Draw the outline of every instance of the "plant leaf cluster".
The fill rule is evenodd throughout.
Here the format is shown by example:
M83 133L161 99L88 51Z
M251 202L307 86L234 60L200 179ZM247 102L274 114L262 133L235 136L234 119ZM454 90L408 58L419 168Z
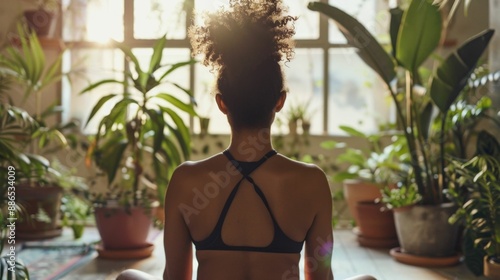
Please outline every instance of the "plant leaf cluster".
M422 199L420 203L434 205L444 202L443 190L446 184L445 169L446 140L445 135L449 128L446 125L450 109L458 99L478 61L493 35L494 30L486 30L474 36L460 46L439 64L438 69L431 75L431 82L426 84L420 75L419 69L441 43L442 20L439 8L429 0L413 0L405 11L397 8L391 10L390 36L393 48L391 53L386 52L369 31L354 18L337 8L321 2L313 2L308 5L309 9L323 13L333 19L350 44L357 49L357 53L366 64L376 72L385 83L396 108L397 119L406 140L409 152L412 178L408 183L416 187ZM442 124L436 129L431 125L436 121ZM433 111L436 107L439 111L436 115ZM399 71L404 73L401 78ZM402 84L402 89L396 86ZM416 90L423 86L423 90Z
M123 74L124 79L105 79L91 84L82 90L81 94L88 94L102 89L104 85L113 84L118 85L123 88L123 92L117 93L111 92L105 94L93 107L86 124L98 117L97 112L107 113L99 120L97 132L88 150L87 159L88 164L93 159L97 166L106 174L109 186L114 183L123 167L127 170L126 175L131 178L131 200L133 205L140 203L137 196L142 180L150 180L156 183L158 193L157 198L162 202L166 187L173 171L182 161L190 156L190 135L189 130L179 112L186 113L191 116L197 116L194 107L195 103L192 92L173 81L169 80L172 73L180 68L194 64L194 60L185 61L168 65L161 64L164 48L167 41L165 35L156 41L148 67L142 68L139 61L130 48L123 43L115 42L116 46L123 52L128 62L126 69ZM162 86L169 84L174 87L179 94L183 94L189 101L181 101L178 94L161 90ZM153 169L153 175L148 174L145 170L147 161ZM105 112L107 106L112 107L109 113Z

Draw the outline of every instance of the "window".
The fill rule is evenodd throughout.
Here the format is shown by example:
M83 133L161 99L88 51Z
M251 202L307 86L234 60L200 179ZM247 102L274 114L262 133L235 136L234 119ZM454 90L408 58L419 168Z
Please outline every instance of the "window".
M189 58L189 42L186 37L188 24L194 10L212 10L227 4L227 0L64 0L64 25L63 38L73 46L66 56L65 67L79 69L84 74L72 80L72 92L64 86L63 103L70 109L65 117L86 120L91 108L100 97L98 92L80 96L76 95L88 82L115 76L126 64L120 52L111 48L107 42L111 39L124 42L131 47L140 60L147 62L155 39L165 34L169 40L165 52L164 62L184 61ZM291 14L299 16L296 26L296 52L294 60L285 64L285 72L290 93L285 107L275 124L275 131L287 133L287 113L290 108L299 104L307 104L311 120L311 134L341 134L338 125L351 125L368 132L374 132L380 124L389 120L389 101L383 86L374 72L362 62L333 23L318 13L307 10L308 0L285 0ZM211 94L214 82L212 73L202 65L198 64L178 72L175 80L193 90L198 103L198 114L211 118L210 132L224 134L230 132L224 115L219 112ZM382 41L389 42L387 32L388 20L388 5L386 0L337 0L329 2L357 18ZM89 133L95 132L96 125L91 123L84 130ZM198 132L198 124L190 120L194 132ZM121 89L109 88L111 92Z

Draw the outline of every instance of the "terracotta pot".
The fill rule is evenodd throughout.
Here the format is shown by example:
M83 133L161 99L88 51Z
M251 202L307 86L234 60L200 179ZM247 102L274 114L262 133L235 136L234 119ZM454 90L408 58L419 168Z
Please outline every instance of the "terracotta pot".
M500 260L496 259L499 261L497 262L495 262L492 258L488 258L487 255L484 259L483 263L484 265L484 275L490 279L500 279Z
M356 225L360 224L359 223L359 217L358 212L356 206L358 202L363 201L373 201L376 199L381 197L380 189L377 185L370 182L359 180L345 180L343 183L344 196L346 200L348 207L350 213L355 221Z
M383 209L382 204L371 201L364 201L358 202L356 208L359 215L359 221L357 230L353 231L357 234L357 240L360 246L374 248L393 248L399 246L395 225L393 213L391 210Z
M458 233L458 224L451 225L448 222L449 217L455 212L457 207L452 203L446 203L441 205L417 206L407 207L394 209L396 228L403 253L431 257L448 257L456 254L456 245Z
M40 9L36 10L28 10L24 12L24 17L25 17L29 27L34 31L35 31L38 36L45 37L50 37L50 35L54 21L54 14L50 12Z
M18 205L23 207L24 214L21 215L21 218L16 225L17 237L21 239L36 239L49 238L59 236L62 232L60 229L60 209L63 190L57 186L34 186L32 187L26 184L21 184L16 187L16 197ZM41 212L42 211L47 215L49 219L48 221L36 219L37 214Z
M146 213L146 209L142 207L132 207L128 209L121 207L112 208L108 207L95 207L95 217L98 230L101 237L102 245L106 250L125 249L134 249L146 247L150 245L147 241L148 234L152 224L152 220L150 214Z
M362 201L357 203L356 208L359 215L359 222L358 226L361 233L364 237L384 239L397 238L397 234L395 226L393 211L387 209L383 209L383 205L380 203L376 203L373 201Z

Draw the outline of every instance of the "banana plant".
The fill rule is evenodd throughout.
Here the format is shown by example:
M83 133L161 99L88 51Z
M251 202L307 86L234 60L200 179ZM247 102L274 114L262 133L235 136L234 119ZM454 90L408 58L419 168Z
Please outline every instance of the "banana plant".
M442 27L442 21L439 8L429 0L412 0L407 10L403 11L397 8L390 11L392 16L390 27L391 40L393 48L391 54L387 53L383 47L365 27L351 16L337 8L321 2L311 2L307 8L324 14L333 20L347 39L348 43L357 49L357 53L364 62L377 73L384 82L395 105L398 122L402 125L402 129L410 152L411 162L415 183L422 198L421 203L435 205L443 202L442 190L445 183L444 176L444 145L440 145L439 158L440 168L436 168L435 163L432 159L432 152L428 150L430 143L430 132L443 136L446 129L444 121L439 131L429 131L434 120L433 115L433 108L437 107L440 111L441 119L445 120L449 109L463 89L479 58L487 46L494 32L493 30L486 30L468 40L443 61L432 77L431 85L427 87L425 97L420 97L415 93L414 86L422 84L418 71L421 66L435 50L439 46ZM405 72L405 89L403 98L394 86L396 82L396 73L401 70ZM442 178L436 182L435 177Z
M194 60L185 61L169 65L162 65L161 62L166 40L165 36L156 41L148 67L142 68L138 59L129 47L122 43L113 42L122 51L133 71L126 68L123 74L123 80L115 79L106 79L88 85L80 94L86 94L100 90L105 84L116 84L123 88L123 93L107 93L95 104L90 113L86 125L92 120L96 118L98 112L104 112L107 104L114 104L110 112L100 119L95 137L87 153L87 164L91 164L92 159L107 176L109 187L113 184L122 167L128 168L132 183L132 198L127 198L121 203L139 205L139 198L140 184L151 179L145 173L146 162L151 162L157 189L157 198L163 206L163 197L170 178L174 170L182 161L190 156L190 132L179 113L183 112L190 116L197 116L194 107L195 102L191 91L170 80L170 74L183 67L193 64ZM186 102L181 100L172 93L159 90L159 86L166 84L173 85L179 93L184 95L190 100Z

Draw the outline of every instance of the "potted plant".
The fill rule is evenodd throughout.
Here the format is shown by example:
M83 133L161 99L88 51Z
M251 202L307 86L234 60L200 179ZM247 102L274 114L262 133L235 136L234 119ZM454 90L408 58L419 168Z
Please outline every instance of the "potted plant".
M76 176L77 168L69 168L62 164L59 160L56 159L51 161L51 168L55 170L58 174L58 176L54 178L54 183L63 189L64 191L62 196L60 209L62 226L68 227L72 230L74 239L78 239L83 235L84 229L91 214L90 204L87 199L88 187L84 177Z
M55 20L54 19L60 7L60 0L29 0L29 1L33 7L30 9L24 11L24 16L30 28L39 36L45 37L49 36L52 32Z
M304 103L298 102L298 104L296 105L291 104L288 110L288 114L287 118L289 130L289 134L293 135L297 135L299 126L301 128L301 132L305 135L309 134L311 123L311 117L312 113L311 113L309 108L311 99Z
M351 214L357 226L354 231L357 235L358 242L363 246L372 247L396 247L398 243L394 222L393 213L381 203L381 190L385 188L394 188L404 170L404 166L400 162L405 160L407 153L403 138L395 136L390 140L391 143L383 147L382 141L386 134L382 132L368 135L352 127L346 126L339 127L351 137L365 141L368 148L364 149L359 149L348 147L337 158L337 164L347 164L348 167L335 173L332 180L342 182L345 197ZM345 147L347 143L336 143L336 145L328 145L335 148Z
M9 227L10 221L19 217L21 213L20 205L16 203L15 198L18 176L25 172L29 172L30 166L37 159L23 153L22 150L23 146L19 144L18 136L30 135L31 131L35 127L35 122L28 113L21 109L0 101L0 176L3 180L0 185L0 219L2 222L0 226L0 251L2 254L0 257L0 278L2 280L5 275L7 279L29 279L29 273L26 267L15 258L15 245L16 240L12 238L12 233L15 229ZM0 74L0 97L6 88L6 78Z
M65 130L74 127L75 123L48 125L47 118L55 114L61 113L62 108L54 103L46 108L42 108L42 100L45 90L59 81L65 75L60 72L63 52L50 64L46 64L46 57L36 34L28 30L19 23L17 41L6 47L0 55L0 74L10 78L9 92L14 92L12 85L18 85L23 92L23 104L32 97L35 105L34 112L31 112L34 120L34 125L30 135L18 135L16 139L21 143L26 143L23 147L32 158L39 158L30 165L31 169L22 174L24 180L18 186L18 199L24 203L29 216L38 218L34 220L26 219L20 223L18 229L18 237L32 238L57 236L62 232L59 223L59 208L63 190L53 183L58 174L51 168L48 160L42 156L69 146L68 139L65 135Z
M124 54L134 72L127 70L123 73L124 80L111 79L99 81L90 85L82 91L83 95L98 90L105 84L118 84L123 86L123 92L107 94L98 101L92 109L87 123L95 118L97 112L102 111L106 103L116 102L112 110L99 121L96 134L88 151L87 163L94 162L96 167L107 176L108 194L99 194L93 197L96 222L102 239L101 256L112 256L113 250L122 249L132 250L130 257L147 256L151 253L150 246L145 242L151 223L151 214L152 202L156 201L163 205L166 188L172 173L179 164L190 155L190 132L178 112L182 111L192 116L196 116L193 106L192 92L169 80L169 74L183 66L193 64L194 60L168 65L161 64L166 38L162 37L156 41L148 68L143 68L130 48L120 43L114 42ZM174 85L189 101L185 102L170 93L163 92L160 87L166 84Z
M426 84L417 70L442 41L440 37L442 32L442 22L440 10L428 0L413 0L403 14L400 9L391 9L391 31L392 54L388 53L367 30L357 20L338 9L323 3L314 2L309 5L310 9L322 12L334 20L351 45L358 49L358 54L384 81L396 108L397 119L408 146L411 169L404 190L412 192L411 188L415 188L421 201L407 201L411 207L402 207L395 210L395 214L398 237L402 247L401 252L393 252L397 259L404 253L405 257L418 256L449 258L450 262L444 264L457 263L459 259L455 252L458 227L448 224L448 217L456 210L456 205L449 203L443 193L449 182L445 175L446 157L445 134L447 130L446 121L450 108L464 87L479 58L488 44L493 34L493 30L487 30L471 38L446 58L432 75L431 83ZM426 264L439 263L434 259L430 259ZM433 115L433 108L438 108L439 112ZM396 81L403 85L402 89L398 88ZM438 126L430 126L436 122Z
M496 139L486 131L481 131L479 135L476 155L468 161L455 160L451 162L449 170L450 176L454 177L453 183L450 187L449 192L459 206L458 210L450 219L450 223L459 223L464 225L463 251L467 267L476 275L484 275L493 279L500 277L500 221L500 205L499 201L500 195L500 145Z

